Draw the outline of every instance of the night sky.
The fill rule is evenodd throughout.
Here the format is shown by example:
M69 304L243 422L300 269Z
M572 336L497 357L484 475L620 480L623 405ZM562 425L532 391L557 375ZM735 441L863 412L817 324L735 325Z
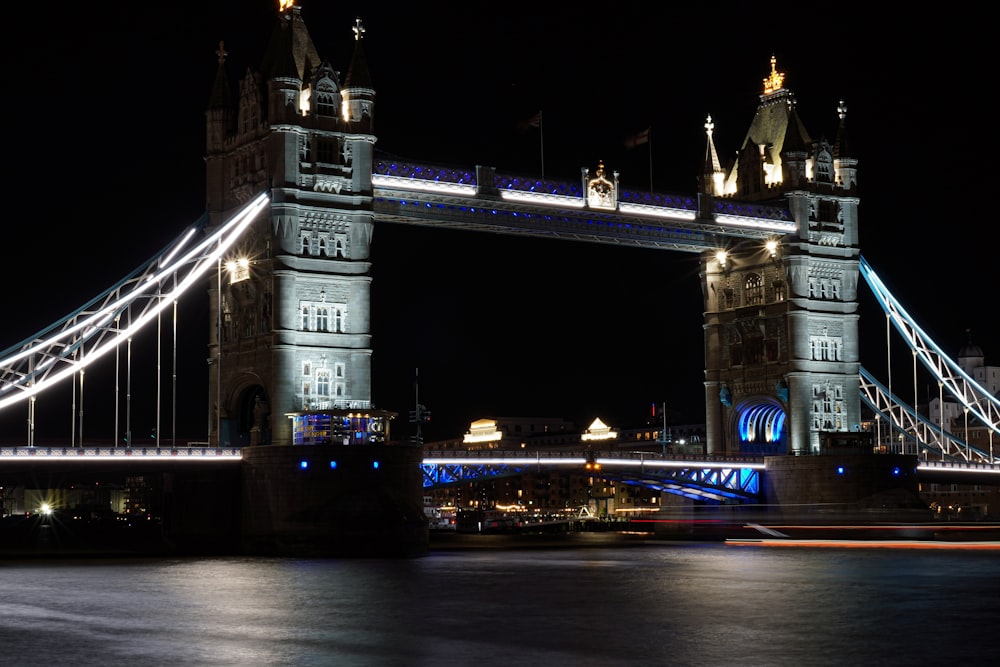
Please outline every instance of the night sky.
M956 354L970 328L990 364L1000 364L1000 342L996 333L996 222L991 215L994 136L987 74L995 59L970 16L909 15L905 32L857 13L800 13L796 4L740 13L687 9L648 15L646 2L607 5L619 14L594 13L568 2L563 13L531 14L529 4L491 5L489 10L423 5L420 10L361 9L370 71L376 91L375 130L379 154L416 162L458 166L493 165L500 171L577 183L581 168L619 170L623 188L694 195L705 148L704 119L711 113L720 157L731 160L749 128L773 54L813 139L836 136L838 102L843 99L859 169L862 253L904 306L945 352ZM204 112L214 76L218 43L224 39L233 81L258 63L277 17L276 0L149 2L21 10L36 26L25 48L6 40L7 91L3 126L9 206L4 223L2 348L15 344L90 300L178 236L204 210ZM406 414L414 405L414 370L419 369L419 398L434 414L426 439L458 438L475 418L507 416L561 416L584 428L595 416L619 429L643 424L651 404L666 404L671 423L704 421L701 299L697 255L387 225L376 228L373 247L374 399L376 406ZM203 440L207 418L207 298L202 292L181 303L178 437ZM301 0L302 13L319 52L344 73L350 60L357 5ZM134 342L133 430L138 437L155 425L154 334ZM885 320L867 286L862 286L862 363L880 377L886 375ZM112 371L88 374L85 434L111 436ZM68 388L62 397L40 399L36 438L69 436ZM0 413L0 441L16 440L25 433L26 403ZM651 143L627 151L624 138L651 127ZM912 374L910 357L894 350L893 373ZM542 128L520 131L517 124L542 110ZM161 432L168 436L170 405L164 406Z

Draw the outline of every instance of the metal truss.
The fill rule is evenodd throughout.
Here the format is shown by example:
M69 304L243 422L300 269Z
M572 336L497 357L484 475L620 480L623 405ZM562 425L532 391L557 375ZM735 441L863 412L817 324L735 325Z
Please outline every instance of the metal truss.
M757 501L761 492L760 473L764 466L761 461L734 462L688 461L671 460L655 454L633 452L611 453L599 456L586 452L563 452L540 454L528 458L521 452L490 451L486 452L429 452L421 465L424 488L446 486L454 484L547 471L559 471L590 475L603 479L653 489L696 500L720 503Z
M866 260L861 256L859 264L861 272L883 310L903 337L910 348L942 386L965 408L995 434L1000 434L1000 398L992 395L943 352L920 328L889 291ZM915 422L907 424L900 414L890 410L885 416L890 417L895 416L903 420L891 422L899 429L913 428ZM951 447L939 440L936 445L938 451L947 452Z
M211 234L198 239L207 218L203 216L163 250L95 299L24 341L0 352L0 409L30 397L82 370L128 339L194 285L210 271L216 269L221 258L269 201L266 191L253 199Z
M876 414L885 419L888 426L905 441L915 442L917 448L926 452L931 452L945 459L982 463L991 462L989 454L971 446L962 439L942 429L891 393L865 369L861 368L859 373L861 398Z

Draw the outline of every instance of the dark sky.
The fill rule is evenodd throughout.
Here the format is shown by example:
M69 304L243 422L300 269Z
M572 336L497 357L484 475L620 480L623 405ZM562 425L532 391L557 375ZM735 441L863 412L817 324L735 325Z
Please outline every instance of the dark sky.
M970 328L991 363L998 364L995 228L991 161L996 145L988 78L995 59L968 16L908 15L906 30L859 13L801 12L797 4L768 6L771 12L673 9L650 16L647 3L623 2L591 14L577 2L539 16L527 4L490 5L490 10L421 5L421 11L384 8L361 14L376 99L377 151L417 162L462 166L492 165L503 171L578 183L582 167L618 170L625 188L693 195L704 151L704 117L713 115L717 148L725 160L733 157L748 130L773 53L811 136L834 139L837 102L843 98L859 168L862 252L905 307L946 353L956 353ZM2 280L5 348L59 319L146 261L204 210L204 110L214 75L217 44L224 39L233 78L258 63L277 16L275 0L185 2L151 1L32 10L34 28L25 48L5 43L8 87L2 125L8 189ZM649 405L666 403L673 422L701 422L704 414L701 300L696 255L384 225L375 231L373 276L374 396L376 406L406 414L414 405L414 371L419 367L420 397L435 417L424 433L430 439L459 437L473 419L489 416L559 416L584 425L597 416L621 429L643 423ZM205 429L207 298L195 295L181 305L179 436L201 437ZM350 61L355 5L299 0L319 52L343 72ZM885 318L865 285L862 289L862 364L885 376ZM88 377L86 433L111 431L104 406L113 400L111 381ZM39 437L69 435L69 408L65 398L40 400ZM138 433L154 422L155 390L134 372L133 427ZM23 435L27 408L16 406L0 413L0 438ZM622 140L651 126L651 144L628 152ZM135 341L135 365L153 366L152 342ZM518 132L517 122L543 110L542 131ZM912 375L909 357L893 351L895 374Z

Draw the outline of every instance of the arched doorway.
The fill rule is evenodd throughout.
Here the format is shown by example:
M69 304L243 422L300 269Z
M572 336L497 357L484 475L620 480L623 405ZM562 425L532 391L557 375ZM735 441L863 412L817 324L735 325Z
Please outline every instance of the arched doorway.
M253 446L270 444L271 439L270 418L270 408L266 391L262 385L254 384L243 388L238 394L235 412L232 419L234 431L231 435L233 446Z

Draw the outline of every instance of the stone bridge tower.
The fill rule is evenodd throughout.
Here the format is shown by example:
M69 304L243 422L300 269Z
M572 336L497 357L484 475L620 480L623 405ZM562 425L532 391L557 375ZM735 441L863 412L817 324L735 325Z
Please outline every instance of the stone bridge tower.
M722 165L713 144L711 117L706 125L708 140L701 192L719 212L727 208L727 199L785 207L796 224L796 232L772 239L766 244L743 242L702 256L701 271L705 316L706 401L707 437L710 453L798 454L819 452L826 432L852 432L860 429L858 318L859 259L857 165L847 141L844 103L838 107L839 125L834 142L811 139L798 116L795 100L773 58L756 113L734 165Z
M277 22L259 70L248 69L231 88L223 43L219 45L217 74L206 113L206 189L210 226L218 226L250 198L267 190L272 204L254 223L233 255L224 259L210 286L210 440L223 445L292 444L296 437L294 412L308 422L312 413L327 415L326 423L307 426L329 436L329 416L339 411L371 410L370 247L373 232L372 181L374 93L362 47L364 30L359 19L354 27L354 54L345 78L319 55L295 2L281 2Z

